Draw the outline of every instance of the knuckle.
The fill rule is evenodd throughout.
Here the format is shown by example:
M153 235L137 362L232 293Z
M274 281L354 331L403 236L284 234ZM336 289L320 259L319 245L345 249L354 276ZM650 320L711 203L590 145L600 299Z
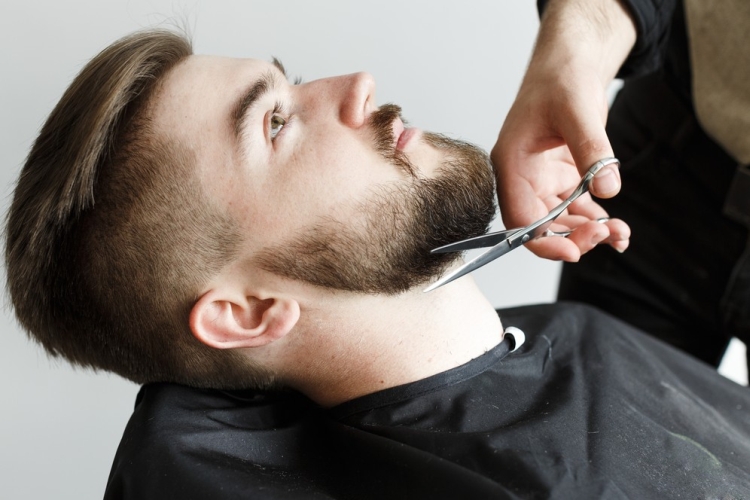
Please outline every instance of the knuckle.
M611 155L611 148L609 143L606 139L592 138L585 138L577 142L577 151L582 158L595 158L599 159L603 157Z

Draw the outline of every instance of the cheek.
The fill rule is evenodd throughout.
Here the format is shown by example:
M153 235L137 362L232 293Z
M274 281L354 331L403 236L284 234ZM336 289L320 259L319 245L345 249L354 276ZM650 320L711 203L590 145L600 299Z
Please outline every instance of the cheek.
M397 169L388 163L360 139L342 134L338 134L338 140L330 140L320 135L313 137L302 146L297 148L274 181L272 189L273 197L288 216L309 220L322 216L335 216L343 206L349 206L365 198L371 190L381 184L392 182L400 178Z

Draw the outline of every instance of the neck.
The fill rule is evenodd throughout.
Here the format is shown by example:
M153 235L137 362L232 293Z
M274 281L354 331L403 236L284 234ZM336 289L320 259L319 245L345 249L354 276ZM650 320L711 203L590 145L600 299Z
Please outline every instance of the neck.
M502 328L497 314L469 276L426 294L420 288L395 296L335 293L301 302L300 321L288 341L284 365L291 368L282 372L287 383L323 406L331 406L369 393L422 379L466 363L496 346L502 340Z

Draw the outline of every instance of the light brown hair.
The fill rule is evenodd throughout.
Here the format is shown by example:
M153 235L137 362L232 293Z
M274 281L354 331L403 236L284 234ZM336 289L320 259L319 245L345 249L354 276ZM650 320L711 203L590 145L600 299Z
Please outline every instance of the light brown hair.
M196 386L227 388L268 386L273 379L268 373L248 365L239 355L206 347L190 334L188 319L191 308L208 279L234 258L241 238L234 220L209 202L194 171L196 160L189 146L155 134L150 125L149 102L158 96L160 78L193 51L187 36L160 29L135 33L117 41L96 56L75 79L48 118L30 152L19 179L7 221L6 248L7 285L17 318L25 329L53 356L63 356L74 364L112 371L138 383L169 381Z

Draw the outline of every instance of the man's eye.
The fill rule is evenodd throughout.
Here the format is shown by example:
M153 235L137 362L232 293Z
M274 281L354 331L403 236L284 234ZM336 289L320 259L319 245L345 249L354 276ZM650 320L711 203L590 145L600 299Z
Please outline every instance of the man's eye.
M274 140L278 134L286 124L286 120L281 114L275 113L271 116L269 130L270 128L270 136L271 140Z

